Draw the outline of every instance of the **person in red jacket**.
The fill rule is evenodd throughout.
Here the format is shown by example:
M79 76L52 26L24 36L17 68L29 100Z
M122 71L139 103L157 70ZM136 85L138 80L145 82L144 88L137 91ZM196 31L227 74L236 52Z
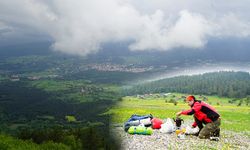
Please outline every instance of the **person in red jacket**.
M194 119L195 121L192 126L194 127L198 126L199 128L199 130L198 137L203 139L206 138L215 137L219 137L220 131L220 126L221 122L219 113L211 106L208 104L202 101L196 100L196 98L192 95L186 97L186 101L191 108L190 110L186 110L176 113L177 117L181 115L194 115ZM204 127L203 128L203 123L206 126Z

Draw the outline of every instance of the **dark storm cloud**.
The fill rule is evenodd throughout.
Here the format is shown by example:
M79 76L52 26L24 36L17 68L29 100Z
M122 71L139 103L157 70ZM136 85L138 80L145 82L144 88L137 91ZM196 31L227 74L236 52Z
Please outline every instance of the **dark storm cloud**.
M162 50L160 51L170 50L178 47L199 48L206 46L207 41L212 38L223 38L227 37L246 38L250 36L250 16L247 10L249 10L250 2L246 0L241 1L225 0L218 1L212 0L208 1L192 0L179 0L175 1L169 0L105 0L104 1L94 0L89 1L85 0L53 0L49 1L23 0L9 0L0 2L0 22L9 29L1 29L0 23L0 33L12 32L11 36L33 32L36 37L45 35L53 39L54 43L52 47L57 50L67 53L84 55L98 51L103 43L116 42L133 41L128 47L132 50ZM3 36L9 36L8 34Z

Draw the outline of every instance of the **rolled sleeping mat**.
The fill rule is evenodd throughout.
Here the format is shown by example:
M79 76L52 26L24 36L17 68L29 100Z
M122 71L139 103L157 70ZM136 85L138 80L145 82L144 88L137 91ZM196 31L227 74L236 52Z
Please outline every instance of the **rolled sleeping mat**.
M153 129L151 127L137 126L132 126L128 129L128 133L131 134L136 134L147 135L151 135L153 133Z

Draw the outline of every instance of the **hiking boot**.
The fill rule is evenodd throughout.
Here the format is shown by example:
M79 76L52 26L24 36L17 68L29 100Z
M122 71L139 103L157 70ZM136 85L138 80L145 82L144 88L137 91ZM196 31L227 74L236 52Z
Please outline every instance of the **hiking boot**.
M198 133L193 134L194 136L198 136L200 132L196 132Z
M217 128L213 134L214 137L219 137L220 135L220 128L218 128L218 130Z
M210 137L210 140L213 141L219 141L220 140L219 137Z

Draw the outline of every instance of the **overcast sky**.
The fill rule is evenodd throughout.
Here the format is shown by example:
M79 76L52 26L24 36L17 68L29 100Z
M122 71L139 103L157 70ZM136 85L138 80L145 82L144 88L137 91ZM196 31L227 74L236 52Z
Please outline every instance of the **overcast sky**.
M52 49L71 54L84 55L98 51L103 43L125 42L130 41L129 49L134 51L153 50L158 50L165 51L180 47L197 49L205 47L207 42L212 39L234 38L241 39L248 39L250 35L250 0L208 0L204 1L198 0L41 0L0 0L0 42L10 41L14 44L20 40L38 40L51 39L53 42Z

